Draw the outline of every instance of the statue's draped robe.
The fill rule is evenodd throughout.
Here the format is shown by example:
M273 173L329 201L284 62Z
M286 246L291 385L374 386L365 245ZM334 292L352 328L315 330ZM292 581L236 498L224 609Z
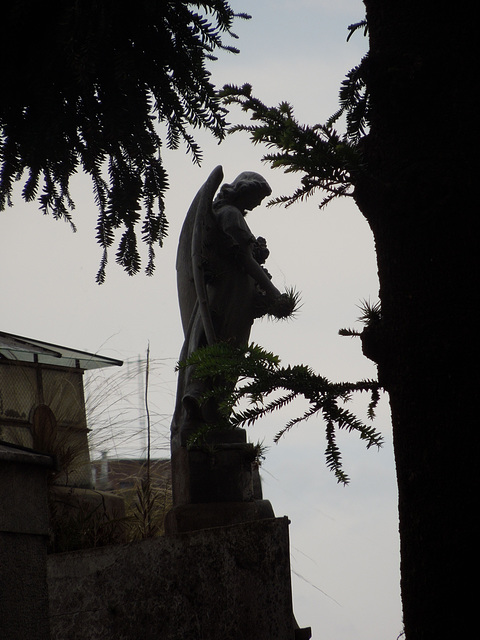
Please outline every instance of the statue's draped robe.
M258 312L262 296L254 279L248 275L242 265L242 257L252 252L256 239L251 232L241 211L234 206L226 204L213 212L211 208L213 186L207 181L193 202L182 231L177 260L177 271L180 309L185 339L179 361L185 361L194 351L208 343L205 328L205 306L211 321L216 341L227 341L238 346L248 344L251 327ZM200 426L208 416L202 416L191 410L205 389L205 383L194 379L192 366L179 370L175 412L172 423L172 449L186 444L186 438ZM201 225L201 257L197 264L187 264L191 260L190 243ZM203 293L193 285L193 272L200 268L205 288ZM205 304L203 309L199 298L205 294ZM217 176L213 185L219 181Z

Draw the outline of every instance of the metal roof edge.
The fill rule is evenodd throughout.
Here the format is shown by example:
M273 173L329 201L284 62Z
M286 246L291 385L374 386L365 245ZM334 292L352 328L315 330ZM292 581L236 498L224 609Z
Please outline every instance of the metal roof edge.
M96 368L93 363L97 363L101 366L123 366L123 361L105 356L58 345L1 331L0 332L0 343L3 337L5 350L33 353L39 355L61 359L66 358L82 361L86 364L90 363L90 368Z

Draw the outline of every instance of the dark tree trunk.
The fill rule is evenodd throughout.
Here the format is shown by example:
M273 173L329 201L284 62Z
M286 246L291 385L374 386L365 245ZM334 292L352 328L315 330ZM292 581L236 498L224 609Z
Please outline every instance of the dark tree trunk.
M463 638L472 633L477 611L472 607L475 557L478 527L475 506L478 453L478 421L474 398L478 389L477 330L478 226L478 203L473 194L473 150L477 144L474 84L478 77L473 46L478 36L474 32L474 16L464 16L456 5L443 13L442 4L431 0L366 0L370 37L370 53L367 78L371 99L371 131L365 143L366 175L356 186L356 199L373 232L376 244L382 311L381 327L364 336L364 352L377 361L380 380L390 395L399 496L402 595L406 640L435 640Z

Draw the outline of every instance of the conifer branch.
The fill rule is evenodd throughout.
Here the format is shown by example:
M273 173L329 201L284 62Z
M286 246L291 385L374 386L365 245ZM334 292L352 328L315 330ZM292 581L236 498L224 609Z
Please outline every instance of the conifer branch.
M320 209L337 197L353 197L356 182L364 170L362 159L362 140L369 128L369 99L365 77L369 56L365 56L359 65L350 70L341 85L339 95L340 108L323 124L303 125L298 122L289 103L281 102L277 107L268 107L252 94L252 86L248 84L241 86L225 85L220 93L226 105L236 104L249 114L252 124L231 126L229 133L247 132L254 144L262 143L270 151L261 158L273 168L281 168L287 173L301 173L300 184L291 195L283 195L269 202L270 205L281 204L287 207L312 196L319 191L323 192ZM367 33L367 21L362 21L349 27L349 39L354 32L363 27ZM334 128L344 115L346 121L345 131L342 135Z
M339 483L348 483L348 477L343 470L340 452L336 444L336 431L340 429L355 432L366 444L366 448L382 446L383 437L373 426L365 423L342 405L349 400L353 392L367 392L371 396L367 414L370 421L374 419L381 388L376 380L334 383L316 373L306 365L280 367L280 358L254 343L245 348L235 347L228 343L218 343L197 350L179 367L194 366L196 378L210 381L210 390L203 395L203 402L212 399L218 402L225 424L232 428L252 425L261 418L284 408L299 396L305 398L309 405L302 415L288 421L275 437L277 443L292 427L314 416L320 416L326 424L326 464L334 473ZM249 406L243 410L236 410L242 399L248 400ZM282 392L277 398L271 394Z

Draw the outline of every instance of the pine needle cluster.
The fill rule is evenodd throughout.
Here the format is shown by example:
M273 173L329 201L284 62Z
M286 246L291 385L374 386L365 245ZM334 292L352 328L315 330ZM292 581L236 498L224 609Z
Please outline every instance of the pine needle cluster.
M365 328L375 328L380 324L382 316L381 309L381 304L379 301L373 304L367 300L363 300L358 306L362 314L356 320L363 323ZM356 330L349 328L343 328L339 330L339 335L353 337L360 337L362 334Z
M273 300L268 309L267 314L269 318L279 320L291 319L295 317L301 306L301 294L293 287L288 287L283 294Z

